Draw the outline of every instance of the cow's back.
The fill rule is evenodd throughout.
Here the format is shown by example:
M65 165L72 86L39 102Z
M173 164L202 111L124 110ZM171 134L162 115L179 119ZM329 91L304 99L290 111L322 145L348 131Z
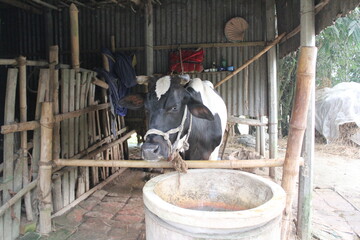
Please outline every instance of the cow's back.
M191 88L200 96L203 104L213 113L214 117L214 121L210 121L203 119L193 117L193 122L192 133L190 134L189 141L190 148L187 154L186 158L192 158L195 160L192 156L197 156L201 155L201 151L205 152L205 154L210 151L209 156L209 160L217 160L219 149L226 126L227 118L227 111L226 106L223 100L214 89L212 83L208 81L203 81L198 78L194 78L196 79L192 79L188 86L188 89Z

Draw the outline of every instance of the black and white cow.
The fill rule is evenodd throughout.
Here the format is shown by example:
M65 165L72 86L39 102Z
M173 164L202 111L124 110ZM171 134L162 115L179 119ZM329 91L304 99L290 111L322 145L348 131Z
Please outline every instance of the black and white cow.
M191 80L187 77L173 76L166 76L158 78L155 77L137 76L138 83L144 83L148 84L148 93L144 96L135 94L127 96L120 101L120 105L133 109L139 108L144 105L148 115L149 125L149 129L144 138L145 142L142 146L142 155L145 160L152 160L156 161L170 158L174 152L179 151L185 160L217 160L219 149L226 126L227 116L227 111L225 103L214 89L212 83L196 78Z

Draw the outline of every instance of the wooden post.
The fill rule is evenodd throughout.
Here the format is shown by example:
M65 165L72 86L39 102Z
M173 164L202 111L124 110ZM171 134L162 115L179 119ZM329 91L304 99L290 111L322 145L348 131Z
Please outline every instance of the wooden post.
M26 77L26 58L21 56L18 58L19 72L19 93L20 105L19 103L20 109L20 122L27 122L27 100ZM19 189L13 190L18 191L21 189L22 184L25 186L29 184L28 158L27 145L27 131L23 131L21 134L21 157L20 157L22 165L22 182L20 181ZM31 196L29 192L25 196L24 202L25 202L26 214L28 222L33 220L33 215L31 201ZM20 217L20 211L19 214Z
M315 133L315 81L312 81L310 103L307 118L307 127L305 134L303 148L303 155L305 162L304 166L300 167L299 180L298 210L297 215L297 236L303 240L311 240L311 225L312 215L311 208L312 204L313 182L313 168ZM301 41L301 46L315 46L315 31L314 0L304 0L300 1L301 15L301 31L300 35Z
M41 150L39 176L39 184L40 194L39 198L40 204L39 203L40 214L39 225L41 234L49 234L51 231L51 223L52 201L51 187L52 161L52 148L53 124L54 120L53 115L53 109L52 102L45 102L42 104L41 127Z
M317 47L301 47L299 56L297 74L296 91L292 113L292 117L290 121L290 126L284 165L283 171L282 186L287 194L286 205L284 212L282 223L282 240L288 240L289 226L292 221L291 217L292 215L292 205L294 196L294 192L296 189L296 182L298 177L299 161L304 134L306 126L306 121L309 101L311 95L311 91L315 77Z
M78 10L75 4L73 2L70 6L70 24L71 44L71 49L72 63L72 67L76 70L78 71L80 67L79 52L79 37L78 18Z
M277 158L278 136L278 100L277 87L278 89L277 80L277 59L276 48L273 48L268 51L267 55L268 79L269 105L268 109L269 115L268 121L269 143L269 158ZM275 0L266 0L266 36L267 40L274 39L276 30L275 27ZM269 175L273 178L275 178L275 169L270 167L269 171Z
M4 150L3 154L4 164L3 176L4 190L2 191L3 197L2 196L3 203L7 201L11 198L10 191L14 191L13 186L14 166L13 164L14 158L14 135L15 134L12 133L4 135ZM12 123L15 119L15 107L16 91L18 71L17 69L10 68L8 70L6 90L5 97L4 122L6 124ZM0 228L3 227L2 231L0 233L0 238L5 240L9 239L13 239L11 231L12 223L11 210L7 210L4 215L3 220L3 224Z
M154 43L153 36L153 7L152 2L151 0L147 0L145 4L145 55L145 72L148 76L152 75L154 70L153 63L153 54L154 56L153 47Z

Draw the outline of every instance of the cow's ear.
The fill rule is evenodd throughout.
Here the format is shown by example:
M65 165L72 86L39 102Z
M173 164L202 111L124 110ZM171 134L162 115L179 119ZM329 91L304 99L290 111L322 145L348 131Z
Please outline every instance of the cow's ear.
M187 105L191 114L192 114L196 117L206 119L212 121L214 120L214 117L211 111L204 105L200 102L193 99L189 101L189 102Z
M123 107L135 110L136 109L138 109L144 106L144 101L145 97L143 95L139 94L130 94L119 100L119 105L121 105Z

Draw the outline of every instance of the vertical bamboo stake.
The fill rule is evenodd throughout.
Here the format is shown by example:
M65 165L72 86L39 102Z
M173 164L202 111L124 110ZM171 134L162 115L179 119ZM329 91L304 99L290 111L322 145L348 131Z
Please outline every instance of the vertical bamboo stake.
M286 205L283 216L282 225L282 240L288 240L289 226L291 222L292 211L292 205L294 196L294 192L296 189L296 183L298 176L299 166L299 162L298 160L300 156L303 139L306 126L306 121L311 89L315 76L317 48L315 47L301 47L298 63L297 76L296 91L293 109L292 112L292 117L290 121L290 127L283 171L282 186L287 194Z
M61 181L61 177L54 179L53 184L53 196L54 210L55 212L58 211L63 208L64 205L63 204L62 190Z
M79 97L78 95L79 103L79 109L83 109L85 106L86 85L87 81L87 72L82 72L79 88ZM79 170L78 183L76 195L78 197L82 195L86 190L86 167L80 167ZM82 115L79 118L79 150L80 152L84 150L85 148L85 139L86 133L85 133L87 129L85 127L85 117L86 116Z
M78 10L75 4L72 3L70 6L70 24L71 44L71 49L72 63L72 67L77 71L78 71L80 67L79 54L79 38L78 19Z
M39 218L40 232L42 234L47 234L51 232L51 219L52 205L51 184L51 180L52 168L51 164L52 158L52 147L53 125L54 119L52 102L44 102L42 105L42 113L40 122L41 124L41 151L39 175L40 203L39 207L40 209L40 220Z
M268 110L269 114L268 128L269 132L269 158L277 158L278 138L278 96L277 89L278 91L277 80L277 57L276 50L277 49L273 48L268 51L267 56L268 76L269 98L268 96L269 104ZM276 34L276 27L275 4L275 0L266 0L266 36L267 40L275 39ZM275 168L270 168L269 173L270 177L275 178Z
M20 114L20 122L27 122L27 103L26 80L26 58L21 56L18 58L19 72L19 80ZM23 182L24 186L29 185L28 157L27 146L27 131L23 131L21 134L21 163L23 164L22 169ZM25 196L24 200L26 212L27 220L32 221L33 219L33 215L31 203L31 196L29 191ZM21 190L21 182L19 187L16 191Z
M4 150L3 154L4 158L4 164L3 177L4 187L2 192L3 196L2 198L4 202L8 201L11 197L9 191L13 191L13 181L14 167L13 163L14 155L14 133L10 133L5 135L4 136ZM18 71L17 69L8 69L7 82L5 99L4 120L4 124L9 124L14 122L15 118L15 108L16 90ZM3 239L12 239L11 232L11 226L12 224L11 211L10 209L5 212L3 219L3 229L8 231L0 232L0 237Z
M41 112L41 103L44 101L47 82L49 78L49 70L47 69L40 69L39 80L38 85L37 98L35 114L35 120L40 120ZM31 165L32 167L32 175L33 179L37 178L38 174L38 164L40 157L40 128L38 128L34 130L33 142L32 161Z
M58 54L59 49L57 45L53 46L50 46L49 51L49 61L50 63L49 68L50 80L52 88L49 89L53 92L51 100L53 101L53 110L54 114L58 114L59 112L59 73L57 69L56 70L56 65L59 63ZM63 199L61 188L61 178L57 178L59 179L54 180L54 188L53 195L54 209L57 211L63 207ZM59 158L60 154L60 148L61 144L60 139L60 123L54 123L53 130L53 151L52 158L55 159Z
M70 70L68 69L64 69L62 70L61 79L61 109L62 113L65 113L69 111L69 88L70 74ZM69 158L69 120L65 120L61 122L61 154L63 158ZM63 205L65 206L69 204L70 202L70 191L69 176L69 172L66 172L62 177L62 189Z
M315 80L312 84L311 96L307 118L307 128L305 132L303 148L304 166L300 167L299 178L298 210L297 215L297 237L303 240L311 240L312 206L313 184L314 141L315 143ZM315 46L315 25L314 0L301 0L300 4L301 20L300 18L301 25L300 40L301 46Z
M70 71L69 92L69 111L71 112L75 110L75 86L76 84L75 71L73 70ZM69 134L68 132L69 140L69 155L70 157L74 156L75 152L75 120L76 119L73 118L69 119ZM75 200L76 183L76 178L75 176L78 169L79 168L74 168L73 170L69 171L69 189L70 193L69 198L69 202L71 202Z
M59 50L58 46L51 46L49 50L49 60L50 64L49 68L50 72L50 81L53 85L53 89L49 89L53 91L52 98L53 104L53 108L54 114L58 114L59 112L59 86L58 71L55 67L58 63L58 50ZM53 135L53 159L55 159L59 158L60 154L60 123L54 123Z

